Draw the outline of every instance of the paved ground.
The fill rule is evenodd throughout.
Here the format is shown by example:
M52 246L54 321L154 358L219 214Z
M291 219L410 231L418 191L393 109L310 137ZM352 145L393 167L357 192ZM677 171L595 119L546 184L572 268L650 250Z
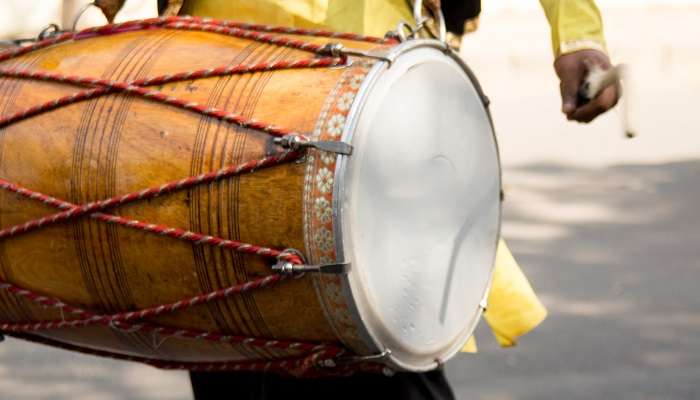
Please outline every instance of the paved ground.
M505 234L551 313L542 326L524 338L518 347L505 350L497 349L484 325L477 336L483 346L479 355L461 357L448 365L448 372L462 398L493 399L700 399L700 297L697 293L700 232L697 228L700 218L696 210L700 180L700 159L661 164L617 166L597 169L581 169L546 163L511 170L516 182L511 188L512 195L507 207Z
M586 128L566 123L558 113L557 86L550 69L546 26L540 13L527 11L486 13L481 31L466 44L464 52L491 97L502 148L507 199L505 206L504 234L551 313L549 318L514 349L497 349L484 325L478 331L480 354L458 357L446 366L459 398L493 400L524 399L700 399L700 297L696 288L700 279L700 214L695 210L700 194L700 122L699 101L700 27L697 23L700 7L651 7L605 10L611 50L618 60L632 64L633 119L641 137L633 141L623 140L615 113ZM129 364L105 361L9 340L0 346L0 393L19 399L191 399L185 375Z

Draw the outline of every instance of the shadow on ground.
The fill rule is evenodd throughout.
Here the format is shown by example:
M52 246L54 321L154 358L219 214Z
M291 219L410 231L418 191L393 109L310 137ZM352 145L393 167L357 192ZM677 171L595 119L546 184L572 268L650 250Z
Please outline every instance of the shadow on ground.
M87 356L9 338L0 345L0 398L24 399L79 400L155 399L174 400L185 400L193 398L185 372L162 371L148 366Z
M629 165L598 169L579 169L547 164L530 165L505 171L504 236L551 313L547 320L512 349L498 349L484 324L478 330L480 353L474 356L463 355L448 364L448 373L461 399L700 399L700 295L697 288L700 283L700 213L700 160L655 165Z

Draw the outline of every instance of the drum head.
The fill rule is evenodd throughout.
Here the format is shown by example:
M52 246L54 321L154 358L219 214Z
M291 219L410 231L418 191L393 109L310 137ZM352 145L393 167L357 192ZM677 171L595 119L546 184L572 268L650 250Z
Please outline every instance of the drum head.
M354 146L354 153L337 164L335 205L338 254L352 265L346 284L354 303L357 322L365 327L368 342L379 352L390 350L389 360L396 367L415 371L433 368L457 352L474 330L490 283L500 224L500 171L497 147L490 119L475 83L461 62L446 54L430 40L402 45L396 51L397 57L391 65L375 66L360 90L343 139Z

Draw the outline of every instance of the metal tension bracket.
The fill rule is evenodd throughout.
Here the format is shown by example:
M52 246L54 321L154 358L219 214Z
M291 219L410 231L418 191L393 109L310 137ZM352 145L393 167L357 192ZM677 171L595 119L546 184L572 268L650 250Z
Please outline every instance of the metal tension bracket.
M314 265L301 265L283 261L281 261L272 266L272 270L280 273L289 275L298 274L309 272L314 272L326 274L344 274L348 272L350 268L350 262L340 263L334 263Z
M324 360L320 363L322 367L330 368L334 368L339 365L351 364L367 362L375 362L380 363L392 354L390 349L387 349L377 354L373 354L362 356L350 356L340 357L336 359L332 359Z
M321 50L321 54L327 54L333 57L342 57L353 56L363 58L368 58L377 60L386 61L390 67L393 60L386 55L385 53L371 52L354 49L347 48L340 43L327 43Z
M487 299L486 297L482 299L479 304L479 308L480 308L482 312L484 312L486 311L488 307Z
M288 135L286 136L274 139L274 143L283 147L294 150L298 150L311 147L323 151L344 155L352 155L353 147L349 144L339 141L313 141L303 140L297 135Z

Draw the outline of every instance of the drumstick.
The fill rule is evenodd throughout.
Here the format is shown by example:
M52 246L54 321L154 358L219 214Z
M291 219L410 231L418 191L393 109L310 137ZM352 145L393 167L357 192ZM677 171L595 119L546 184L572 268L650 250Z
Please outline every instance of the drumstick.
M588 73L580 87L578 92L579 100L579 104L584 104L593 99L598 95L606 88L613 85L619 85L626 75L626 67L623 63L606 70L596 64L588 63ZM636 136L635 132L630 129L629 122L629 94L625 94L621 96L622 116L621 115L625 137L632 138Z

